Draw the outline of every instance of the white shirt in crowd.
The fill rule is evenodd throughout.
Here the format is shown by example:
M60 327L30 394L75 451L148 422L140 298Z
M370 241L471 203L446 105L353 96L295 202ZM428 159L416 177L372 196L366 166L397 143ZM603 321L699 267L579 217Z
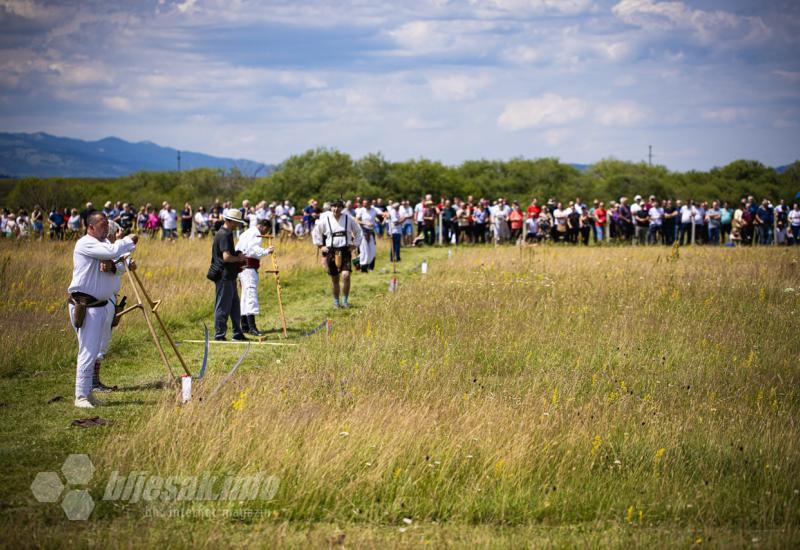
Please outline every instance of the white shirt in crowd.
M689 224L692 222L692 218L695 213L695 210L693 206L685 205L680 208L681 222L683 224Z
M374 207L366 208L363 207L356 209L355 218L362 224L363 228L368 229L373 229L377 221L377 219L380 213L379 210Z
M360 227L353 217L346 213L341 213L338 221L334 216L332 212L328 211L323 213L320 217L312 232L312 240L315 245L320 246L325 246L331 248L342 248L348 246L360 246L362 238L362 232ZM332 233L345 232L345 236L338 236L334 237Z
M402 233L403 217L401 213L404 207L400 207L396 209L390 206L387 208L388 218L388 232L391 234L398 234Z
M423 203L421 202L416 204L414 208L415 218L418 223L423 223L424 221L424 212L425 208Z
M201 230L205 230L208 229L208 214L199 211L194 214L194 222L196 227Z
M173 209L162 209L159 214L159 218L161 222L163 228L169 230L177 229L177 212Z
M649 209L648 214L650 218L650 226L658 226L662 225L663 217L663 209L654 206Z
M73 277L68 289L69 293L79 292L90 295L99 300L111 299L119 289L117 277L112 273L105 273L100 271L100 260L117 260L123 255L135 250L136 246L129 237L118 240L114 243L102 242L90 235L84 235L76 243L73 255Z
M795 227L800 226L800 210L793 210L788 211L788 220L791 226Z

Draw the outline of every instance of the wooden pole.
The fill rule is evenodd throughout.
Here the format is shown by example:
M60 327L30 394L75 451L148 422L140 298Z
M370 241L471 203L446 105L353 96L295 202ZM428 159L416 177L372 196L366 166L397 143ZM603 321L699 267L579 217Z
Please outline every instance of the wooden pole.
M157 312L157 308L161 301L153 302L147 293L141 281L136 273L132 272L133 276L138 283L141 290L151 308L151 311L156 318L170 345L174 351L185 373L191 377L191 373L188 368L177 347L165 325Z
M166 356L145 307L141 307L145 320L152 337L160 356L170 375L173 384L177 385L178 383L173 371ZM136 284L133 278L131 269L126 269L129 281L134 291L137 301L140 306L144 306Z
M276 257L276 250L272 242L273 250L270 255L272 259L273 269L276 285L278 303L282 326L283 336L287 338L287 330L284 309L282 303L282 297L281 286L279 276L279 270Z

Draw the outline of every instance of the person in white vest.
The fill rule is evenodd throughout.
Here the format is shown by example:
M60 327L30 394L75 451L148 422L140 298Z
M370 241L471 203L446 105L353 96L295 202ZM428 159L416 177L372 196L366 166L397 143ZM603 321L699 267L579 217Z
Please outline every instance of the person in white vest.
M352 251L360 246L362 239L362 233L359 225L353 217L344 212L344 201L340 199L331 203L331 210L323 213L317 222L312 232L312 241L320 250L325 260L327 271L331 278L334 308L349 308L348 298L350 287L350 276L352 261ZM340 303L340 277L341 279L341 299Z
M242 272L238 275L241 286L240 307L242 331L257 336L265 335L257 328L255 316L260 314L258 291L260 260L273 252L274 247L261 248L262 237L270 235L271 229L271 221L265 218L260 218L255 226L251 226L241 234L237 243L235 249L242 252L245 258L245 263Z
M374 269L376 253L376 226L382 214L373 206L370 200L364 199L362 202L362 207L356 210L355 218L362 230L362 239L359 248L359 262L360 270L365 273Z
M107 313L106 305L117 289L118 280L114 272L115 263L119 258L135 249L138 236L134 235L120 239L113 243L106 242L108 230L108 218L101 212L94 212L87 217L87 234L76 242L73 257L74 266L72 280L68 289L69 297L69 313L71 322L76 331L79 348L77 358L75 398L75 406L81 408L92 408L100 403L91 395L94 367L101 348Z

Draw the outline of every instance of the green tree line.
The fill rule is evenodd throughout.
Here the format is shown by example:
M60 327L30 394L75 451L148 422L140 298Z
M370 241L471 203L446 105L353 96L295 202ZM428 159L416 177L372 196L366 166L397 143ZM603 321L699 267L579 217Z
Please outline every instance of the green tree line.
M664 167L609 159L603 160L582 171L555 158L496 160L471 160L454 167L424 158L392 163L377 152L358 159L334 149L319 148L288 158L266 177L252 178L235 171L200 169L182 172L142 172L115 179L29 178L0 182L0 205L5 207L60 206L79 207L89 201L99 206L108 200L129 202L136 205L169 201L178 209L186 202L209 205L215 200L286 201L302 205L312 198L323 201L338 197L350 198L354 196L417 200L422 195L496 198L501 196L526 202L534 198L568 200L578 196L585 200L615 200L622 196L646 195L701 200L719 199L733 202L746 195L791 201L800 189L800 161L796 161L781 173L757 161L741 160L707 171L671 172Z

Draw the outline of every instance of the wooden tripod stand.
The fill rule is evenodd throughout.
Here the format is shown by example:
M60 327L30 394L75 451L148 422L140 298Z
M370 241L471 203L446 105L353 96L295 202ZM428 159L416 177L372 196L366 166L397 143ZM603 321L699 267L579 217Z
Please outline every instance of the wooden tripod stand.
M121 317L127 313L135 309L141 309L153 341L166 368L174 384L178 385L179 383L170 364L160 340L153 325L150 315L152 314L156 319L180 363L186 375L191 376L185 362L157 310L161 303L161 300L153 301L149 296L136 272L128 268L126 270L130 284L133 289L137 302L137 304L130 307L117 314L117 317ZM145 302L142 301L142 295L145 299Z

